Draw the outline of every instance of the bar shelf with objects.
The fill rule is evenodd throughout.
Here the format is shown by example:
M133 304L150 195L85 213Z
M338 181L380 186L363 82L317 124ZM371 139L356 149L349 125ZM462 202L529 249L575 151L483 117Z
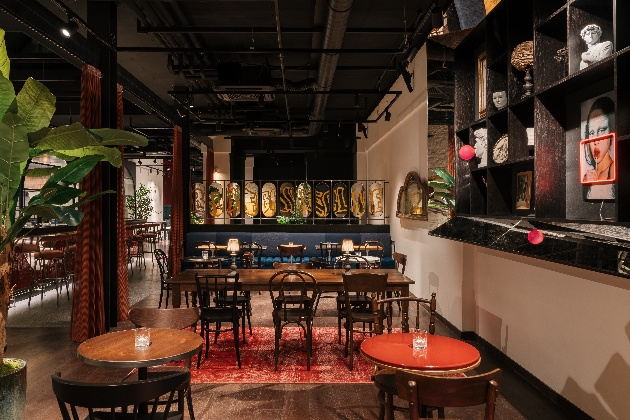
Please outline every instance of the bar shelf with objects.
M630 11L630 2L575 0L502 0L487 16L455 49L455 147L462 152L456 159L456 218L432 231L433 235L616 275L629 277L630 197L630 121L630 83L624 75L630 70L630 27L622 20ZM543 236L531 239L531 231Z

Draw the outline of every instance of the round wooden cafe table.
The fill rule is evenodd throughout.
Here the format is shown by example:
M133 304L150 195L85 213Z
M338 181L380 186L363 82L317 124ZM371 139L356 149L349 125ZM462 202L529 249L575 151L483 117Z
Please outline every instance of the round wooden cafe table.
M412 349L412 343L413 333L392 333L390 334L383 334L367 338L361 343L361 354L365 359L379 367L438 375L444 375L468 371L480 366L481 358L479 351L471 345L463 341L443 336L427 334L427 349Z

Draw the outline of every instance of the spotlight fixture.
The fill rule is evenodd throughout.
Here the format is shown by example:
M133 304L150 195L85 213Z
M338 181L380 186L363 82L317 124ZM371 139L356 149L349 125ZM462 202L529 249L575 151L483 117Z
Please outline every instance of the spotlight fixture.
M64 37L69 38L78 30L78 25L75 21L70 18L69 17L68 23L64 25L59 29L61 33Z
M436 7L432 9L431 14L432 22L432 26L434 29L438 29L442 27L444 25L443 14L442 10L440 7Z
M402 62L398 64L398 68L399 72L402 76L405 83L409 92L413 92L413 88L411 82L411 80L413 76L407 69L405 65Z
M360 96L357 92L357 94L355 94L354 102L354 106L355 108L359 108L361 107L360 102Z
M192 95L188 97L188 107L190 108L194 108L194 95L193 97Z
M264 103L264 95L259 95L258 98L258 107L260 108L264 108L265 104Z
M216 131L219 132L221 131L221 121L217 121L216 124Z
M142 162L139 158L138 163L140 165L142 165Z
M157 160L155 158L153 162L155 164L157 164Z
M150 172L152 175L152 168L150 168Z
M388 122L391 120L391 112L388 111L390 110L386 110L385 113L385 121Z

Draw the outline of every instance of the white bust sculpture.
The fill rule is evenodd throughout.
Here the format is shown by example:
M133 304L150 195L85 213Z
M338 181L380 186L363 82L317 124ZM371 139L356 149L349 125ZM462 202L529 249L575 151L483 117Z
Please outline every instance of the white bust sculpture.
M590 24L583 28L580 34L581 36L588 46L588 50L581 54L580 71L592 64L612 55L613 51L613 45L611 41L606 41L600 42L602 31L598 25Z
M507 96L506 91L500 91L498 92L493 92L492 100L497 110L501 110L505 108L507 105Z
M480 159L480 164L479 162L478 167L483 167L487 166L487 128L481 128L475 131L474 130L475 141L474 148L476 157Z

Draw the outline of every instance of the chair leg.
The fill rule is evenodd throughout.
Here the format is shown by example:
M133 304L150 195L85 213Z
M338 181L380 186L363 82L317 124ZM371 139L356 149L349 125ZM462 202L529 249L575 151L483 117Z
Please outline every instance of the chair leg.
M160 293L159 303L158 308L162 308L161 307L163 296L164 289L162 286Z
M220 334L221 324L219 321L217 324L216 322L216 329L214 341L215 345L217 343L219 334Z
M388 393L386 393L386 402L387 416L388 420L394 420L394 411L393 406L394 408L393 401L393 395Z
M239 346L239 330L238 332L239 326L238 319L234 320L233 325L234 338L236 354L237 358L238 368L241 369L240 351Z
M275 337L274 358L275 363L274 370L278 371L279 346L279 342L281 334L280 325L280 323L276 320L274 320Z
M190 384L188 388L186 391L186 397L188 408L189 413L189 417L191 420L195 420L193 405L192 400L192 396L191 394L192 390L190 386Z
M205 332L206 334L206 340L205 338L206 344L205 355L206 359L208 357L209 341L209 322L208 325L207 324Z
M306 344L307 350L306 348L307 354L307 371L310 371L310 362L312 350L312 325L310 321L306 321L308 322L307 329Z
M379 402L379 411L378 420L385 420L385 412L386 404L385 395L384 391L380 390L379 389L377 396L377 398Z
M166 297L165 308L168 309L168 305L170 290L170 288L167 288L166 291Z
M349 331L349 339L346 344L348 345L348 341L349 343L349 370L352 371L353 369L353 355L354 351L353 342L353 335L352 326L349 325L349 327L347 331Z
M242 306L242 326L243 342L244 344L248 343L246 341L246 310L247 302L244 302Z

